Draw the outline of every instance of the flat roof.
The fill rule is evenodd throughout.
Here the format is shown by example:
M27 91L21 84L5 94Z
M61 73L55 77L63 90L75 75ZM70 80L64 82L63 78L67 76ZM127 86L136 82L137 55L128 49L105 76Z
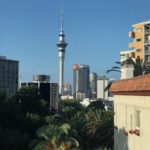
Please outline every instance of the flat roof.
M137 25L144 24L142 25L149 24L150 24L150 20L142 22L132 25L132 27L135 27Z
M7 57L5 56L0 56L0 60L7 61L20 62L17 60L7 59Z
M128 54L132 52L136 52L133 50L127 50L123 51L124 50L120 51L120 54Z

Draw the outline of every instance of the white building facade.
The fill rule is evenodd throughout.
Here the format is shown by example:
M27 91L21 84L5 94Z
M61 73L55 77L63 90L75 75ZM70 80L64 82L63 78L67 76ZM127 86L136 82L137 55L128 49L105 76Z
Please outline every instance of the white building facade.
M104 76L100 77L97 79L97 98L100 99L98 98L104 99L108 99L108 90L106 91L104 91L108 84L109 80L109 79Z
M134 78L125 80L121 80L113 83L111 87L111 91L114 95L114 150L149 150L150 148L150 95L150 75L145 75L138 77Z

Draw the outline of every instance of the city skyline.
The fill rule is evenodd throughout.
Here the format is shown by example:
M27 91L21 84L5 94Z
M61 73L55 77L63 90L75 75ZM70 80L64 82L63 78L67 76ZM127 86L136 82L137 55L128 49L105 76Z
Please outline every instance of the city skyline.
M118 0L110 2L96 0L93 2L77 0L76 2L64 0L64 19L66 40L69 44L67 50L65 61L64 82L68 82L72 83L72 75L73 77L72 68L73 64L86 64L90 66L92 72L95 72L99 75L106 75L106 70L110 68L114 65L114 62L120 60L119 56L120 50L128 50L128 44L131 40L128 36L128 32L132 29L131 25L141 22L149 20L149 6L150 2L146 0L142 2L136 0L121 2ZM43 0L29 0L20 2L19 0L9 1L11 0L1 0L0 11L1 19L0 32L0 55L20 61L20 81L31 81L33 74L50 74L52 82L58 82L59 76L58 51L56 45L58 38L60 27L60 0L55 1L49 0L41 1ZM108 75L109 78L119 78L119 74L113 72Z

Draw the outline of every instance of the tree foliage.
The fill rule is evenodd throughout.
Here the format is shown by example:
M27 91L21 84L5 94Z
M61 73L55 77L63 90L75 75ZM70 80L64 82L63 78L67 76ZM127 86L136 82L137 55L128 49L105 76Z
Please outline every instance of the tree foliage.
M59 150L92 150L100 148L112 148L113 142L113 116L111 112L106 112L101 101L97 101L93 102L86 108L81 108L80 101L76 100L71 100L61 101L61 113L52 115L48 114L47 103L45 100L41 99L38 93L38 89L31 87L29 88L24 88L19 91L15 97L10 98L4 93L0 93L0 122L1 120L0 129L0 149L7 150L11 149L14 150L20 149L23 150Z

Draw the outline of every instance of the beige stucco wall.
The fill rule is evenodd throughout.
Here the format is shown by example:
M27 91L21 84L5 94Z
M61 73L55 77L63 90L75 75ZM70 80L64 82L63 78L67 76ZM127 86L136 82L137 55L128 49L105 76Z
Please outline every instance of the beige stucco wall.
M150 150L150 96L123 96L115 95L114 98L114 121L114 125L119 129L114 129L115 131L114 130L115 145L114 143L115 150ZM140 116L140 136L138 136L134 134L130 134L129 131L129 130L138 128L136 126L136 110L140 110L141 111ZM128 132L128 136L124 135L124 131L126 131Z

